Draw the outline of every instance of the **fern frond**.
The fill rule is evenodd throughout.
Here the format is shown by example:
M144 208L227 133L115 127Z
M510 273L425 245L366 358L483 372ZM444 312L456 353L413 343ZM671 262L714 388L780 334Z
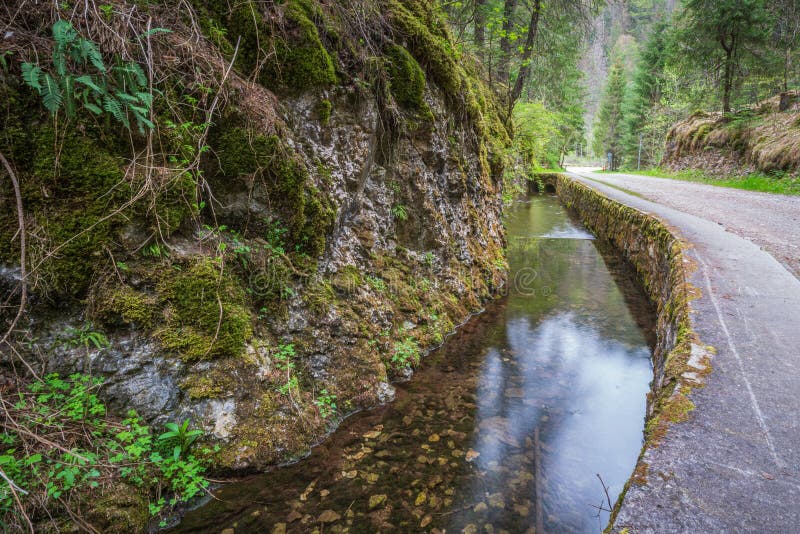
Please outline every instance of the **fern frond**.
M114 96L118 99L127 103L138 103L138 98L131 95L123 92L117 91Z
M135 62L129 62L127 65L134 77L137 84L137 88L142 88L147 86L147 78L144 72L139 64Z
M101 72L105 73L107 70L103 61L102 55L96 46L93 42L85 39L82 39L80 43L80 49L83 59L90 62Z
M105 92L95 81L92 76L88 75L83 75L75 78L75 82L80 83L90 88L97 93L101 94Z
M41 94L42 94L44 106L53 114L57 112L61 105L63 100L61 90L56 81L50 74L45 74L42 79L43 83Z
M117 120L122 123L128 128L130 128L130 124L121 104L117 99L110 95L104 95L103 108Z
M62 80L63 102L66 115L69 119L75 116L75 103L74 82L74 78L70 76L65 76Z
M23 80L28 86L36 90L41 94L42 88L41 81L42 69L38 66L31 63L25 62L21 66Z
M65 20L61 19L54 24L52 28L52 33L57 45L64 47L74 42L78 35L77 31L73 27L71 23Z
M152 107L153 97L152 93L142 92L137 92L136 95L141 103L143 103L148 109Z
M87 109L96 115L100 115L103 112L101 108L90 102L86 101L85 100L83 104L86 109Z
M153 28L144 32L137 37L140 39L159 33L172 33L172 30L166 28L156 27L158 28Z

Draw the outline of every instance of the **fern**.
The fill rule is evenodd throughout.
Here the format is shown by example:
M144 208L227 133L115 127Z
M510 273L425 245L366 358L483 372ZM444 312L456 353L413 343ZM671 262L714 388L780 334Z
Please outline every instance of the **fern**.
M57 45L65 46L73 43L78 36L77 32L73 27L71 23L63 19L55 22L52 28L53 37Z
M21 65L23 79L26 84L37 91L41 94L42 86L40 80L42 74L42 70L39 66L26 62Z
M154 125L148 117L153 104L154 94L147 91L148 79L140 65L134 61L120 62L109 71L104 62L100 51L95 43L82 37L68 21L60 20L51 27L54 43L52 57L52 72L47 72L38 65L31 63L22 63L22 76L24 83L39 93L47 110L54 114L63 108L68 119L74 117L78 104L96 115L109 114L130 130L129 114L133 115L140 132L144 133L144 127L152 129ZM158 27L146 35L170 31ZM101 74L92 74L88 72L92 67Z
M91 76L87 75L83 75L76 78L75 77L75 81L82 84L86 86L97 93L101 93L106 92L100 86L96 84L95 80Z
M61 106L63 100L61 90L55 79L49 74L49 73L43 75L43 84L41 92L43 99L44 106L52 113L55 114Z
M95 44L90 41L81 38L80 45L80 51L82 59L90 62L94 65L96 69L103 73L107 71L101 55Z

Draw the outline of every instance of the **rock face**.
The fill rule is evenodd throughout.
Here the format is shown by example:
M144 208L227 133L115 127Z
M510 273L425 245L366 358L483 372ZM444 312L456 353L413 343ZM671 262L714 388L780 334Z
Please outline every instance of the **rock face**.
M501 220L501 151L507 138L488 93L451 48L444 24L421 2L379 2L385 17L366 20L379 37L346 35L348 9L299 0L269 7L244 1L242 8L220 8L217 2L194 2L199 17L211 17L227 29L228 41L216 34L187 51L186 28L179 25L161 46L180 57L204 58L211 71L227 63L240 33L239 54L201 152L199 171L182 171L174 155L187 140L173 117L160 117L165 148L158 176L145 180L123 162L132 155L77 125L72 125L65 138L89 155L53 162L46 144L32 155L22 148L46 121L44 114L19 114L6 122L2 150L13 158L29 188L30 228L51 236L35 254L41 258L64 233L54 227L52 196L64 205L78 201L76 190L88 191L82 201L96 202L98 157L105 158L106 180L161 181L150 205L122 205L120 215L90 229L91 249L68 246L43 263L44 274L29 285L33 296L26 328L31 335L29 358L37 358L46 372L83 372L106 377L102 393L116 411L135 409L152 424L189 419L221 445L217 466L224 469L259 468L304 452L348 412L392 399L391 380L408 376L422 354L435 346L502 283L504 238ZM13 294L16 252L11 192L2 188L0 227L0 254L1 290ZM81 188L47 190L47 198L38 198L36 169L55 164L55 176L67 177ZM277 47L278 64L258 62L252 31ZM196 96L166 65L156 66L166 72L164 94L183 88L185 101ZM23 102L32 99L20 83L2 82L3 93ZM91 333L102 333L109 343L88 342ZM308 63L287 57L301 49Z

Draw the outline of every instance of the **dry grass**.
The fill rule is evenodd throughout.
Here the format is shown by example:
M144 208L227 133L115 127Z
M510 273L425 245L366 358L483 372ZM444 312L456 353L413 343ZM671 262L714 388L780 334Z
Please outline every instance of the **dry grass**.
M699 112L676 124L668 133L666 150L663 163L669 170L678 171L694 168L716 176L742 176L756 171L764 173L788 173L795 176L800 169L800 94L795 91L773 97L756 107L729 114ZM781 98L788 107L781 112Z

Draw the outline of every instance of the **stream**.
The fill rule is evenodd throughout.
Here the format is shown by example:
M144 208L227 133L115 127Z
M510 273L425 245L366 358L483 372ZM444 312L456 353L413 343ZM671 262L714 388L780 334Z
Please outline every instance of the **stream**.
M425 359L411 380L398 386L394 403L350 417L303 461L221 487L210 502L187 513L175 532L290 532L559 532L598 533L606 526L610 499L612 506L633 469L642 444L646 399L652 374L651 357L654 340L654 315L621 259L570 218L554 196L535 195L510 207L506 221L510 272L506 295L489 305Z

